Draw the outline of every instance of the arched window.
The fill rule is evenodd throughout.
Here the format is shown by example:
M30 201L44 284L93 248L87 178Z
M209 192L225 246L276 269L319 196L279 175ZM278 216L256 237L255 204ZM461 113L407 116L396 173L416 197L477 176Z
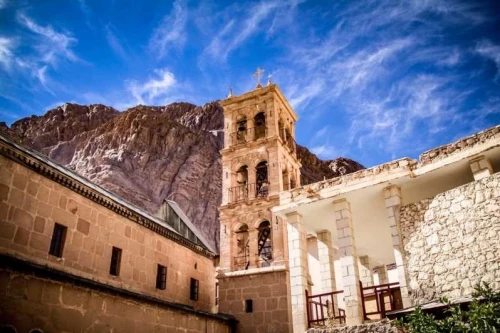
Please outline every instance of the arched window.
M259 224L258 230L258 253L260 265L262 267L266 267L270 266L272 259L272 249L271 234L270 221L264 221Z
M249 238L248 227L246 224L242 224L236 231L236 254L234 258L234 264L237 270L248 269L250 263L249 248Z
M247 126L247 120L245 116L242 116L242 117L238 119L237 124L236 139L236 143L241 143L246 142Z
M245 199L248 197L248 167L245 165L240 167L236 173L236 186L232 187L231 192L232 190L232 202L233 202Z
M279 135L282 140L284 141L286 140L285 133L285 126L282 120L280 119L278 122L279 131Z
M269 188L268 176L267 163L266 161L262 161L257 165L256 170L256 196L259 197L264 197L268 196Z
M264 112L260 112L254 117L255 129L255 140L262 138L266 136L266 117Z

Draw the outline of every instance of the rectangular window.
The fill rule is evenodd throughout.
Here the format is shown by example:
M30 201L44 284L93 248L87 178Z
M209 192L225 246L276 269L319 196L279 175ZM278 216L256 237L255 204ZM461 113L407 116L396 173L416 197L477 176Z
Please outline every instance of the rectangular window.
M253 311L253 300L249 299L251 300L245 300L245 312L248 313L252 313Z
M120 272L120 266L122 250L118 248L114 247L112 249L112 253L110 267L110 274L116 276L118 276Z
M199 290L199 282L197 279L191 278L190 289L190 299L196 301L198 300Z
M67 228L68 227L55 223L49 251L49 254L60 258L62 257L65 240L66 236Z
M156 288L159 289L163 290L166 289L167 268L165 266L158 264L157 276L156 281Z

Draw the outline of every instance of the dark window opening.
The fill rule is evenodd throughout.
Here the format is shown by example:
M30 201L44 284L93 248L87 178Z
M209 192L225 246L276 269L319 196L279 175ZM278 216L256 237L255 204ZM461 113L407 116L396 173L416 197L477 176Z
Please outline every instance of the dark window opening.
M266 119L265 114L264 112L260 112L254 117L255 129L255 138L256 140L260 138L262 138L266 136Z
M245 300L245 312L248 313L253 313L253 300L249 299L251 300Z
M112 249L112 253L110 267L110 274L116 276L118 276L120 272L120 266L122 250L118 248L114 247Z
M199 292L199 282L197 279L191 278L190 287L190 300L196 301L198 300Z
M162 290L166 289L167 269L165 266L158 264L157 274L156 283L156 288Z
M247 126L247 122L246 118L243 118L237 121L237 131L236 135L237 141L236 143L239 143L246 142Z
M268 176L267 163L268 162L264 161L258 164L256 168L256 187L257 197L264 197L268 196L269 188Z
M259 230L258 239L258 250L259 260L262 267L266 267L270 266L272 259L272 251L271 234L270 221L264 221L259 225L258 232Z
M236 268L238 270L248 269L250 264L249 247L249 234L248 227L245 223L236 231L237 237L236 236L237 245L237 251L236 255L234 259Z
M49 254L60 258L62 257L65 240L67 231L67 227L59 224L55 223L49 251Z

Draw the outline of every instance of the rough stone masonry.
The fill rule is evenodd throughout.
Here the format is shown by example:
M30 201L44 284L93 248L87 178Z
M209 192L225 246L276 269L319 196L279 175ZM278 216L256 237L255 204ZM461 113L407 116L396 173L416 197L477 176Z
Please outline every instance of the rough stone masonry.
M433 198L424 200L401 207L400 218L404 246L408 265L409 287L414 304L421 304L435 299L441 296L458 297L472 294L475 285L481 281L489 282L495 289L499 289L500 273L499 265L500 241L500 173L498 173L489 177L476 181L437 195Z

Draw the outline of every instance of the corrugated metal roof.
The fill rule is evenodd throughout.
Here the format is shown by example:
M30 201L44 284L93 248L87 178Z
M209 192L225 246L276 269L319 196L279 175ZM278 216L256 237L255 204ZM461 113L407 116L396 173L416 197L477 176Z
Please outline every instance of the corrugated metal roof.
M167 203L175 212L179 217L185 224L195 235L203 244L207 249L215 253L215 251L210 245L199 230L198 229L191 221L180 207L175 201L169 200L165 200Z

